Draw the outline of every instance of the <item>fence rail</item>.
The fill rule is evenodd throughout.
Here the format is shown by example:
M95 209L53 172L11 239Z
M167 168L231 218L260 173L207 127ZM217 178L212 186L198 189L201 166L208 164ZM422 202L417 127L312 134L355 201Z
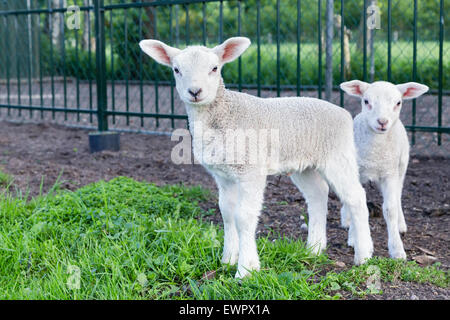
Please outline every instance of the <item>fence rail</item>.
M153 37L179 47L192 44L216 45L229 36L243 35L251 38L253 44L242 57L225 68L223 76L228 87L260 96L308 95L327 99L355 113L360 109L356 101L345 96L338 88L340 82L357 78L365 81L386 80L398 83L410 81L424 82L431 88L428 94L403 106L402 119L410 134L412 144L426 148L430 145L443 146L450 132L449 115L450 99L450 54L447 50L444 1L398 0L339 0L254 0L250 1L224 0L123 1L115 0L28 0L4 1L0 3L0 114L2 118L45 120L89 124L101 131L128 128L167 131L186 124L186 113L176 94L174 81L169 70L159 66L144 55L137 46L140 39ZM69 27L69 19L78 23L74 29ZM374 28L370 23L381 24Z

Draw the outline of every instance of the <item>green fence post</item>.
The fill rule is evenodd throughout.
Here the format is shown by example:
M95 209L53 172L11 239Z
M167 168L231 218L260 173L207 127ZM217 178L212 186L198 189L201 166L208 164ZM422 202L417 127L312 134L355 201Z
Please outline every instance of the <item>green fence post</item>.
M439 72L438 79L439 77L438 98L438 130L442 130L442 110L443 84L443 56L444 34L444 1L440 0L439 27ZM438 131L438 145L440 146L442 142L441 139L441 133L442 132Z
M414 0L413 19L414 22L413 27L413 62L412 79L415 83L417 80L417 4L417 0ZM416 127L416 99L413 99L412 104L412 127ZM415 132L416 131L412 130L411 140L411 144L415 146Z
M94 0L95 22L96 53L96 67L97 71L96 73L97 95L97 109L98 131L108 131L107 106L106 79L106 62L105 45L104 22L104 0Z
M300 46L301 40L301 1L297 0L297 40L296 38L297 44L297 54L296 59L297 57L297 65L296 72L297 70L296 77L296 82L297 96L300 96L301 78L301 50Z

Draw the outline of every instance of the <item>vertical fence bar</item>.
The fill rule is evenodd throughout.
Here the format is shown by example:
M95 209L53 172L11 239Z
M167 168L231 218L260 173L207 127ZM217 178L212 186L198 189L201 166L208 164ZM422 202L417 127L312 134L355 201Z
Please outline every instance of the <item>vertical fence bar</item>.
M63 75L63 92L64 96L63 99L63 103L64 109L67 109L67 90L66 75L65 64L66 66L65 47L65 33L64 16L64 12L60 12L61 17L60 20L60 24L61 40L60 38L61 46L62 67L61 71ZM63 8L64 4L64 1L60 0L60 8ZM64 120L67 120L67 112L64 112Z
M242 60L240 56L238 59L238 89L240 93L242 90ZM239 0L237 4L238 4L238 36L242 35L241 34L241 1Z
M418 81L417 80L417 0L414 0L413 17L413 64L412 77L414 82ZM412 127L414 128L416 125L416 99L413 99L412 104ZM414 145L415 143L415 131L413 128L412 133L411 140L411 144Z
M392 59L391 54L392 29L392 1L388 0L388 30L387 34L388 48L388 55L387 60L388 58L387 65L387 78L390 83L392 79L391 66Z
M105 33L104 32L104 0L96 0L94 3L95 16L96 54L96 65L97 71L96 75L97 91L97 109L98 131L108 131L107 106L106 77Z
M319 0L318 3L318 98L321 99L322 95L322 40L321 19L321 4L322 0Z
M174 115L174 78L172 75L170 78L170 97L171 107L170 105L171 111L171 115ZM174 6L170 5L170 45L174 45L173 27L172 23L173 19L173 7ZM175 125L173 116L172 118L171 116L171 128L174 129ZM207 4L203 3L204 18L205 20L206 5ZM176 8L176 13L178 16L178 11Z
M89 10L88 12L87 26L88 28L88 63L90 67L90 69L92 68L93 70L92 57L91 34L91 14ZM90 70L89 73L89 78L88 76L89 82L89 109L92 110L93 108L93 87L92 82L93 74ZM89 118L91 124L93 121L93 115L94 114L90 113Z
M28 65L27 63L28 83L29 105L33 105L32 100L32 79L31 81L32 75L32 58L33 54L32 49L32 39L31 34L32 30L31 25L31 14L27 12L26 18L27 16L27 32L28 36L27 38L28 42L27 51L28 60L27 58ZM33 110L29 109L29 115L31 119L33 115ZM31 9L29 3L30 5L29 0L27 2L27 10Z
M219 43L222 43L223 41L223 2L222 0L220 1L219 10Z
M345 65L344 47L345 25L344 14L344 0L341 0L340 3L341 8L340 9L341 20L340 31L340 51L341 49L340 56L340 83L344 83L345 79L344 75L345 69L344 63ZM341 90L339 90L340 98L340 106L344 108L344 92Z
M258 0L257 3L257 94L259 98L261 95L261 27L260 6L261 8L260 0Z
M42 61L42 50L41 29L41 14L38 14L38 26L39 30L38 35L38 49L39 69L39 82L40 102L40 106L42 107L44 106L43 93L43 82ZM43 119L44 113L41 109L40 115L41 119Z
M155 68L155 110L156 114L159 114L159 83L158 78L159 80L158 73L159 67L157 63L154 64ZM157 8L155 5L154 10L154 15L153 13L154 21L154 34L157 39ZM156 127L159 127L159 118L156 118Z
M75 53L76 59L77 67L78 69L80 65L79 58L79 29L76 29L75 32ZM76 107L79 111L80 107L80 82L79 80L80 76L77 76L76 79ZM77 122L81 121L80 120L80 114L81 113L77 112Z
M186 45L189 45L190 43L190 34L189 17L189 9L188 4L186 4L184 5L186 18L185 27L186 33L185 37ZM189 123L187 120L186 123L187 128L189 128Z
M51 68L50 66L51 72L50 70L51 86L51 102L52 108L55 108L55 88L54 77L55 69L54 64L53 33L53 15L52 4L51 0L48 0L48 6L49 12L48 17L49 17L48 21L49 25L50 51L50 62ZM52 111L52 118L54 121L55 117L55 111Z
M325 84L326 89L325 94L327 100L331 102L332 98L333 76L333 42L334 6L334 0L327 0L326 5L327 3L326 10L326 72L325 76L326 86Z
M189 45L190 43L190 33L189 16L189 8L188 4L186 4L184 5L185 11L186 20L185 25L185 30L186 34L185 35L186 41L186 45Z
M62 65L63 71L62 69L63 76L63 80L64 100L64 108L67 109L67 82L66 61L66 55L65 38L66 40L65 34L64 13L65 12L61 12L61 27L62 37L61 44L62 58L63 60ZM67 120L68 113L64 111L64 119Z
M279 97L281 92L280 76L280 61L281 57L280 52L280 36L281 38L280 31L280 0L277 0L276 7L276 53L277 57L276 72L276 83L277 97Z
M438 125L440 131L441 126L442 128L442 115L443 81L443 56L444 34L444 0L440 0L440 7L439 30L439 76L438 99ZM440 146L442 142L441 139L441 132L439 131L438 134L438 145Z
M6 51L5 53L6 71L6 76L7 96L7 104L9 105L11 104L10 99L10 68L9 55L10 47L8 46L8 42L9 36L5 34L4 40L5 42L4 47ZM8 22L8 15L4 15L5 25L5 33L7 33L9 28L8 27L9 23ZM11 114L11 109L9 106L7 110L7 115L10 116Z
M113 26L113 10L110 10L110 22L109 27L110 41L110 50L111 72L111 110L114 112L115 110L115 72L114 68L115 64L114 55L114 47ZM112 117L112 123L114 124L116 123L116 119L115 114L113 114ZM110 0L111 5L112 4L112 0Z
M364 0L363 9L363 24L362 22L363 30L363 81L367 81L367 27L366 23L367 19L367 0Z
M296 83L297 96L300 96L301 82L301 49L300 45L301 39L301 1L297 0L297 37L296 41L297 43L296 50L297 48L296 62L297 66Z
M126 120L126 124L128 127L130 122L129 119L130 119L128 114L129 112L129 79L130 71L129 66L130 60L129 62L128 43L128 10L126 7L124 10L124 39L125 61L125 95L126 113L127 111Z
M206 46L207 36L207 19L206 6L206 2L203 2L202 5L202 16L203 14L202 21L202 42L204 46Z
M140 120L140 124L142 128L144 125L144 118L142 114L143 114L144 110L144 104L143 83L143 60L142 62L143 57L142 50L139 50L139 84L140 94L139 92L140 98L140 114L141 112ZM142 13L143 11L141 6L139 9L138 29L139 37L139 41L143 39L142 28L143 23L142 18Z
M21 105L21 85L20 66L20 57L19 53L23 52L19 49L18 45L20 38L18 37L19 33L18 14L14 15L15 33L16 37L15 38L15 49L18 54L16 56L16 63L17 81L18 105ZM21 109L19 109L18 112L19 118L21 115Z

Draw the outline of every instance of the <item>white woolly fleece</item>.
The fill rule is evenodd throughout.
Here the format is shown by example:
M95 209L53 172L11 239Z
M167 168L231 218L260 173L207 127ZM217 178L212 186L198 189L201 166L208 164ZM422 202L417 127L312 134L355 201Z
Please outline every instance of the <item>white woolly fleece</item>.
M340 107L319 99L294 97L286 98L261 98L225 89L220 72L224 64L238 58L250 44L250 39L237 36L212 49L196 46L180 50L155 40L144 40L140 42L141 49L157 61L173 69L177 90L186 107L193 141L194 157L213 175L219 190L219 205L224 224L224 246L222 263L238 264L236 277L243 277L260 268L255 239L255 234L259 216L261 212L267 175L287 173L304 196L308 205L308 246L317 254L326 248L326 222L329 185L348 209L353 231L356 264L364 263L372 254L373 249L368 220L365 192L359 181L356 151L353 136L353 123L350 114ZM271 156L264 161L253 161L254 149ZM248 152L240 153L232 147L231 152L227 147L240 138L235 148L243 147ZM269 138L260 133L270 131ZM227 161L231 153L233 161ZM258 139L250 138L255 133Z

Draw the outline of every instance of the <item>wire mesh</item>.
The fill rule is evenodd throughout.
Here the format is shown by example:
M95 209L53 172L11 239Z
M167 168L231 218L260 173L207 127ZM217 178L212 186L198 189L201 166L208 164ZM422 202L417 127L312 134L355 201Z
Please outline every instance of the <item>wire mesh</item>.
M416 81L428 85L431 89L425 96L404 103L401 118L409 131L413 154L449 156L450 54L445 36L449 27L444 25L445 15L443 0L377 0L334 0L333 38L328 43L333 49L327 51L326 0L248 0L163 1L85 0L1 0L0 8L0 118L27 121L45 121L103 129L128 129L146 131L167 131L187 125L184 107L178 96L170 69L156 64L139 49L138 42L145 38L155 38L180 48L190 45L214 46L231 36L248 36L253 45L237 60L224 67L223 76L228 88L264 97L299 96L325 97L327 69L331 73L332 84L330 101L347 109L355 116L360 110L359 100L344 95L338 88L340 82L355 79L368 81L387 80L397 83ZM379 18L379 28L368 28L368 22L375 18ZM327 68L326 51L331 53L331 68ZM107 121L103 128L98 119ZM104 101L98 95L103 89ZM102 23L96 28L100 16ZM372 11L374 5L379 12ZM104 63L104 70L98 67Z

